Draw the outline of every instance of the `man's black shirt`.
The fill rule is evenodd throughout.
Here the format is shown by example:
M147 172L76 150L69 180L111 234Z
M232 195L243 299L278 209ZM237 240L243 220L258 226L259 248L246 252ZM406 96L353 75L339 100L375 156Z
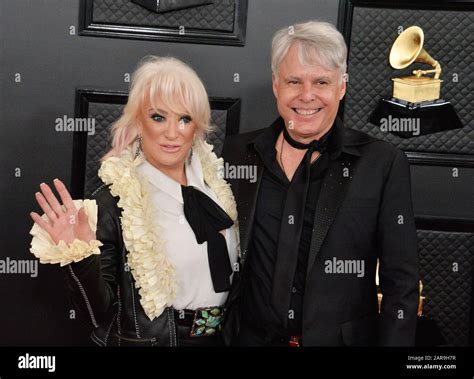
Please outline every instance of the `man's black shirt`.
M279 235L281 226L282 216L290 182L277 161L275 145L284 124L281 119L273 127L268 129L254 141L255 148L264 163L264 170L259 190L255 216L245 275L247 280L242 299L242 317L245 324L250 325L266 334L270 333L275 336L301 335L302 323L303 299L308 258L316 206L322 179L329 163L329 155L339 148L334 140L332 130L328 136L328 151L322 154L311 164L309 189L307 194L304 214L303 227L299 246L295 246L294 254L298 254L297 266L295 271L287 328L282 322L275 312L271 302L274 270L275 270L278 240L286 237Z

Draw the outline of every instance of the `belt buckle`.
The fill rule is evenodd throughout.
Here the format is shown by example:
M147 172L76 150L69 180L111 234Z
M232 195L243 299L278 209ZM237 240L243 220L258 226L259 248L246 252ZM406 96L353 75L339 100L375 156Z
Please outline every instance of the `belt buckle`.
M289 337L288 346L291 347L301 347L301 336L291 336Z
M190 335L192 337L197 337L210 336L215 334L221 332L222 326L221 324L222 322L224 311L222 307L205 307L196 309L193 323L191 328Z

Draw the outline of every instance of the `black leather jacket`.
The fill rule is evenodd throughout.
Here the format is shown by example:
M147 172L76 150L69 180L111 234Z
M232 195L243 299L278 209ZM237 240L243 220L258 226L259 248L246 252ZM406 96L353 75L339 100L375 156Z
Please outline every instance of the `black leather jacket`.
M103 243L100 255L93 255L79 262L66 266L67 278L67 285L74 306L89 319L94 329L91 335L92 341L101 346L128 345L151 346L177 346L177 337L174 313L173 308L166 308L160 316L150 321L139 302L140 297L133 277L127 262L127 251L124 245L120 220L121 210L117 205L118 199L112 196L107 186L103 185L94 192L91 198L96 200L98 208L97 239Z

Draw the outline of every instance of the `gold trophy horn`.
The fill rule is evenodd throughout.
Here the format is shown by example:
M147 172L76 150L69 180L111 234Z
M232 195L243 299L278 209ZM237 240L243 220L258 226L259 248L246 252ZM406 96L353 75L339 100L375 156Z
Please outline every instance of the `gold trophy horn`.
M441 67L438 61L431 57L429 53L423 48L424 38L423 30L417 26L411 26L401 33L395 41L390 51L389 60L391 66L396 69L403 69L415 62L425 63L430 65L434 68L430 70L414 70L412 76L397 78L393 78L393 97L402 100L413 103L440 99L440 90L442 80L439 79L441 72ZM430 73L434 73L434 77L424 76Z

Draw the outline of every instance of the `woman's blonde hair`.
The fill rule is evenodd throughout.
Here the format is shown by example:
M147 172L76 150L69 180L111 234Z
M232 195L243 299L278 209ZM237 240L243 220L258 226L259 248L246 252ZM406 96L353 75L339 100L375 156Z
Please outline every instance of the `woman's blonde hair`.
M211 130L210 122L211 112L207 92L202 82L194 70L186 64L178 59L170 57L147 56L141 62L132 77L128 99L121 117L112 125L112 148L101 160L118 155L136 140L138 133L137 125L140 121L140 117L144 109L145 104L148 100L155 111L158 97L161 103L175 113L189 115L203 135Z

